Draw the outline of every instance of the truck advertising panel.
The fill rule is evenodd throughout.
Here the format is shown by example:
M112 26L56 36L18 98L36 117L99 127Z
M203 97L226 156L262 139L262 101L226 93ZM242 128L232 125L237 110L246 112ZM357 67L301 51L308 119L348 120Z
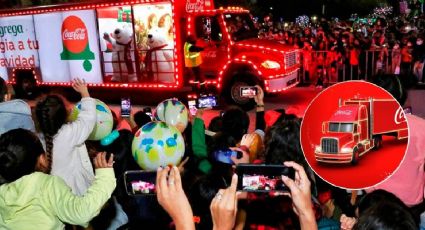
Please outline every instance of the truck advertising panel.
M33 18L30 14L26 16L20 16L0 18L0 76L7 80L8 80L7 68L15 67L20 68L24 68L39 67L39 59L37 51L39 50L39 45L35 37Z
M159 3L155 4L142 4L133 6L136 29L136 45L138 48L138 55L142 61L140 65L142 82L172 83L173 85L176 81L175 66L175 60L174 43L175 39L174 34L171 3Z
M44 82L70 82L73 78L78 77L84 79L90 83L103 83L99 57L97 29L94 10L83 10L81 11L68 11L57 13L42 14L34 15L34 23L36 36L40 47L38 51L40 59L41 79Z
M137 82L136 71L136 64L135 51L133 39L133 35L132 14L130 6L121 6L119 7L110 7L97 9L97 13L99 29L100 47L103 60L104 78L104 82Z

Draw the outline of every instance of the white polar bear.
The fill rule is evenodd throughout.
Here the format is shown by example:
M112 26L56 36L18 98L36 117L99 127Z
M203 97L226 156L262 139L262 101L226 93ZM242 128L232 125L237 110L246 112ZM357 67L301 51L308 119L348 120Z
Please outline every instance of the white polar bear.
M127 76L129 82L136 82L137 80L134 67L131 53L131 49L132 35L128 28L122 27L124 28L116 28L111 36L105 32L103 38L108 42L112 44L112 58L113 74L112 81L117 82L122 82L122 76Z
M173 51L172 47L168 47L168 45L165 36L158 30L151 30L148 36L148 43L149 49L146 54L145 62L145 66L148 77L150 80L157 81L165 83L171 83L175 82L174 75L174 66Z

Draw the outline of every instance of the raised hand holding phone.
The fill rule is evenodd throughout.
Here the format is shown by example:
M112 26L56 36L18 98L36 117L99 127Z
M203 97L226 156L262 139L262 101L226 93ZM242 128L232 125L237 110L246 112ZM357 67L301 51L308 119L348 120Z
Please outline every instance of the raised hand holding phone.
M176 230L190 230L195 229L193 218L193 213L191 207L187 198L183 190L181 180L179 169L175 166L172 167L160 168L157 171L156 186L157 194L157 198L159 203L170 216L173 220L176 226Z
M235 173L232 178L231 184L229 188L225 189L220 189L212 201L210 207L213 223L213 230L226 230L233 229L235 223L237 211L237 193L236 193L238 181L238 177Z
M296 163L291 161L292 162L284 162L285 166L293 168L295 171L295 177L296 178L292 179L286 176L282 176L282 179L286 186L288 186L290 191L290 195L288 195L292 198L293 208L294 212L299 216L301 227L302 230L309 229L317 229L317 223L316 223L312 204L311 199L311 192L310 188L311 184L302 166Z

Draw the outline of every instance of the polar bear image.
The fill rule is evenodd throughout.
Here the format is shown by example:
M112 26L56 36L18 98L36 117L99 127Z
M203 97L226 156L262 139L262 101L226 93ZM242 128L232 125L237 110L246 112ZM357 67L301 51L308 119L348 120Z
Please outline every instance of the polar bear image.
M151 30L148 36L148 43L149 49L146 54L145 61L145 66L148 77L150 80L157 81L164 83L172 83L175 81L174 76L174 68L173 51L172 47L168 47L166 38L163 33L159 30Z
M105 32L103 38L108 42L112 44L112 60L113 72L112 81L117 82L122 82L122 76L127 76L129 82L136 82L137 80L131 54L131 50L132 34L129 28L124 27L122 28L116 28L111 35Z

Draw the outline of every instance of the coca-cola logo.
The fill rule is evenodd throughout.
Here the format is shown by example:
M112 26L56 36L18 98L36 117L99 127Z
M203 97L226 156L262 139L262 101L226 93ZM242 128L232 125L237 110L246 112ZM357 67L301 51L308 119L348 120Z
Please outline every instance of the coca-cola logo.
M396 112L394 117L394 121L396 124L400 124L404 122L406 122L406 118L403 110L401 107L399 107Z
M86 36L86 29L82 28L78 28L74 31L69 31L66 28L62 35L62 39L65 41L66 40L84 40Z
M197 0L194 2L192 2L189 0L186 3L186 10L187 12L192 11L196 11L203 10L206 5L207 1L209 4L209 1L207 0L208 1L202 0Z
M217 56L217 51L207 51L206 53L205 51L204 57L207 58L216 58Z
M352 113L352 111L350 110L340 110L336 112L336 115L350 116Z
M72 15L65 18L62 24L62 40L64 45L67 50L73 53L79 53L83 52L86 48L88 44L88 32L85 23L78 16Z

